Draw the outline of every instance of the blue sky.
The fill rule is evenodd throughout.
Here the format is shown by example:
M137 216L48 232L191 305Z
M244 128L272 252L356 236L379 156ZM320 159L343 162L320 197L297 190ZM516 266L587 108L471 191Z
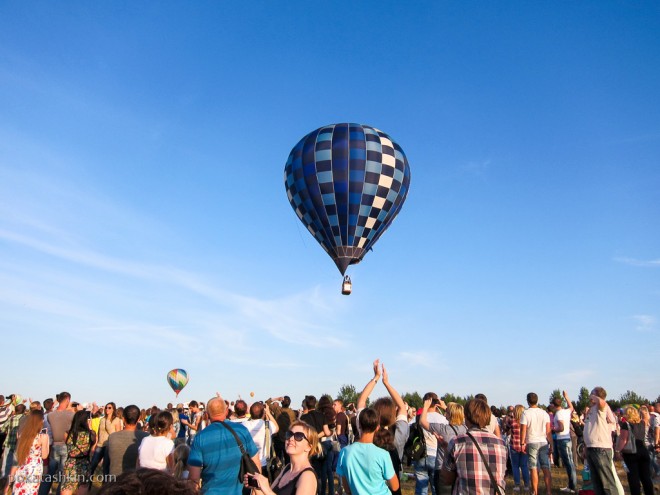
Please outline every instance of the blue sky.
M305 394L336 393L344 383L361 388L370 377L370 361L380 357L399 391L485 393L494 404L521 403L529 390L544 398L559 387L576 396L580 386L603 385L614 398L629 389L653 399L660 393L660 91L660 5L656 2L559 2L539 6L524 2L217 2L14 2L0 4L0 327L4 348L2 393L14 392L40 400L67 389L75 400L160 405L175 398L164 377L171 368L184 367L192 377L180 400L205 400L218 391L229 398L289 394L297 404ZM291 149L308 131L335 122L359 122L384 130L405 149L412 172L410 191L399 216L360 265L349 268L354 290L350 297L340 296L341 277L330 259L299 222L287 200L283 184L284 165Z

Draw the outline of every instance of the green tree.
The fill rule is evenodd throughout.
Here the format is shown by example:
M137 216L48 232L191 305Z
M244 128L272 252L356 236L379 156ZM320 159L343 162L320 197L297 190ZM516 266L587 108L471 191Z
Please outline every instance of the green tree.
M337 399L341 399L344 403L345 407L346 406L351 403L357 406L357 402L359 398L359 394L356 390L355 386L348 384L344 384L340 389L337 395Z
M466 401L466 399L460 396L450 393L445 393L441 398L447 405L448 403L453 402L457 403L461 405L465 405Z
M620 405L637 404L643 404L648 403L648 399L639 395L635 391L627 390L619 399Z
M402 399L411 407L415 409L419 409L423 406L423 402L422 398L416 390L415 392L411 393L407 392L402 395Z
M584 411L586 407L588 407L590 403L590 398L589 400L590 392L586 387L581 387L579 393L578 398L575 405L576 410L580 413Z

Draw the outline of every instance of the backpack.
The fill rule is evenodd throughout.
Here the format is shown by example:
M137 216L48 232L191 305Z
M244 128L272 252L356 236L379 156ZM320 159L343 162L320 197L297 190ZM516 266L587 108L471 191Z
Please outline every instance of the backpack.
M419 422L419 417L418 415L416 422L410 426L409 435L405 445L404 446L404 453L411 461L417 461L425 457L426 457L426 442L423 429Z

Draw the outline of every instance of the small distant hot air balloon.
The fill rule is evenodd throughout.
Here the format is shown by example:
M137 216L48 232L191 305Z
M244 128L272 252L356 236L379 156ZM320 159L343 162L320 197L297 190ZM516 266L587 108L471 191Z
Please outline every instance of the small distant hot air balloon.
M186 371L182 369L172 369L167 375L167 380L170 386L175 392L177 396L184 387L185 387L189 380L188 375Z
M254 397L255 395L255 393L254 392L250 392L250 397Z
M407 196L410 180L410 168L406 157L400 145L384 132L369 126L352 123L342 123L322 127L303 137L290 153L285 168L284 180L288 199L296 214L315 239L331 257L344 278L342 294L351 294L351 280L345 273L349 265L359 263L397 216Z

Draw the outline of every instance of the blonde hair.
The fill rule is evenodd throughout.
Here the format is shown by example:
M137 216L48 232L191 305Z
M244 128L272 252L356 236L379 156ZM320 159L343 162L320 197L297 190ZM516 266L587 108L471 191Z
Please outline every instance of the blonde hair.
M514 419L519 422L520 422L523 413L525 409L523 405L519 404L515 406L514 411Z
M320 454L322 451L321 446L319 440L318 434L315 428L309 424L305 422L300 420L296 420L289 426L289 430L296 426L300 426L303 430L311 449L308 455L310 457L314 455Z
M463 406L455 402L451 402L447 405L446 416L450 425L462 425L465 419L464 410Z
M625 410L625 415L627 420L632 424L636 424L640 422L641 421L640 416L638 411L635 407L631 406L627 406Z

